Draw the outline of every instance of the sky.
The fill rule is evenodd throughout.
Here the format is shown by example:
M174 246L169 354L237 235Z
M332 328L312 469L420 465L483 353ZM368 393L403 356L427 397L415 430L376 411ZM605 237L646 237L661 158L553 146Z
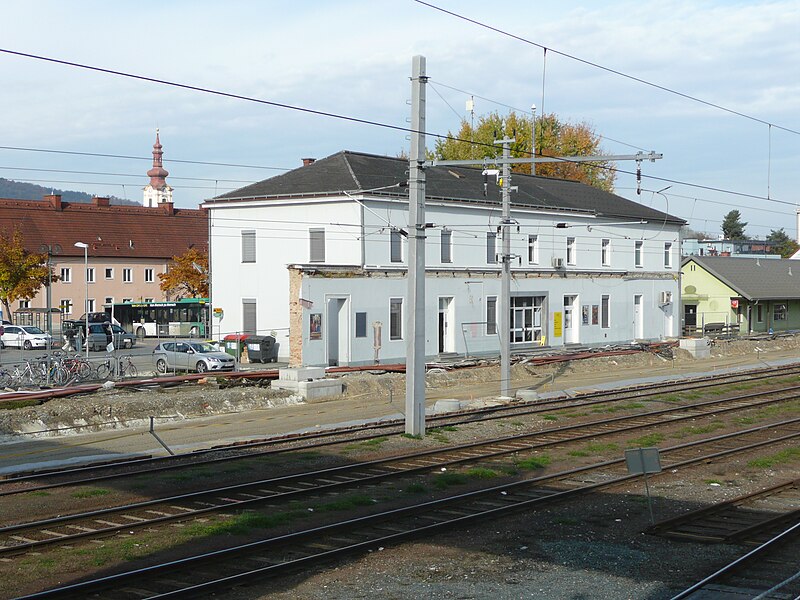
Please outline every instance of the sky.
M796 1L582 1L559 3L513 1L491 4L470 0L431 0L431 4L523 39L496 32L411 0L307 0L301 3L192 0L117 2L31 0L6 4L0 28L1 50L35 55L277 103L408 128L412 56L425 55L429 77L427 113L428 148L433 148L434 135L457 131L469 98L474 95L476 117L494 111L530 111L531 104L566 121L588 123L603 137L602 150L615 155L654 150L665 158L643 164L642 195L636 196L635 162L618 162L616 193L687 220L691 228L718 236L724 214L739 209L749 236L762 238L780 227L795 238L800 185L800 4ZM0 177L58 188L141 200L157 127L177 207L195 207L212 196L300 167L302 157L322 158L344 149L396 157L410 146L406 132L140 80L0 52ZM64 152L117 155L136 158L81 156Z

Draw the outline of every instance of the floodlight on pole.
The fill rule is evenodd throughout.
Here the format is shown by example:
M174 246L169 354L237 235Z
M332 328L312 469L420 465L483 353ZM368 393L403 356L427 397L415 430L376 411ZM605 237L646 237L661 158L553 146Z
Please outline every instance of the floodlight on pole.
M84 275L85 281L85 299L84 303L85 313L85 329L84 342L86 346L86 358L89 359L89 317L88 292L89 288L88 283L88 244L79 241L74 244L75 247L84 249L85 267Z

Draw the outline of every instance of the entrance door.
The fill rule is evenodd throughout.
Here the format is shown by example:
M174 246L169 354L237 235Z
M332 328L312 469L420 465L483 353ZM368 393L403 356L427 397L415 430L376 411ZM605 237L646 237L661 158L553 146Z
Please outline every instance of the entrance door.
M634 339L644 339L643 309L643 295L638 294L634 296Z
M444 353L455 352L455 342L452 311L453 307L453 297L439 297L438 327L438 353Z
M684 334L690 335L695 333L697 325L697 305L687 304L684 307Z
M564 298L564 344L575 344L579 343L579 327L577 311L578 302L577 301L577 296L573 295L566 295Z
M349 299L345 297L328 297L327 302L327 316L325 325L325 332L328 366L346 365L350 363L349 314Z

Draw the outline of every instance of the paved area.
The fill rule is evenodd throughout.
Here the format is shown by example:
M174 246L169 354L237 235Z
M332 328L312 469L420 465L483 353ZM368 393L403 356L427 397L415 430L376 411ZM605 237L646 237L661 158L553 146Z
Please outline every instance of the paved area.
M177 454L224 443L300 431L317 430L343 423L356 423L402 416L404 398L401 392L391 400L384 395L377 397L365 395L355 398L342 398L321 402L283 406L239 413L166 422L156 421L156 432ZM166 451L149 432L149 420L143 420L139 425L120 430L52 437L14 440L0 445L0 474L45 467L142 454L165 455ZM618 387L651 381L754 368L766 365L778 365L797 361L797 351L789 348L746 355L713 357L709 359L676 363L665 362L656 367L620 368L610 361L608 370L582 372L576 360L574 370L567 375L512 381L514 388L533 386L541 396L569 391ZM429 408L439 399L456 398L467 400L497 396L497 383L473 383L428 391L426 399Z

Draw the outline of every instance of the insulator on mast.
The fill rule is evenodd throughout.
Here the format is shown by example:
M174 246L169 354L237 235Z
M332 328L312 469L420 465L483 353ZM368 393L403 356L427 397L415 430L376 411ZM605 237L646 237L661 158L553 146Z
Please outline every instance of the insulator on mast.
M637 195L641 195L641 161L637 161L637 169L636 173L637 185Z

